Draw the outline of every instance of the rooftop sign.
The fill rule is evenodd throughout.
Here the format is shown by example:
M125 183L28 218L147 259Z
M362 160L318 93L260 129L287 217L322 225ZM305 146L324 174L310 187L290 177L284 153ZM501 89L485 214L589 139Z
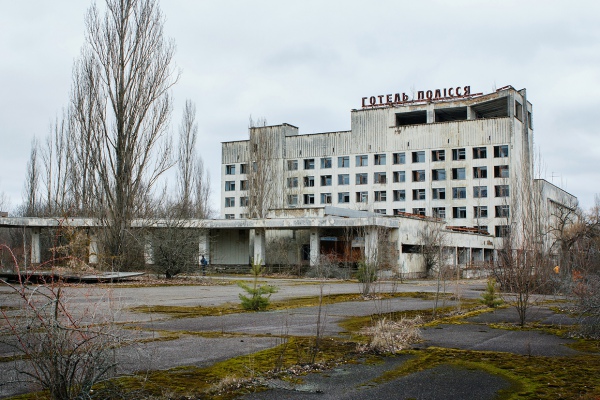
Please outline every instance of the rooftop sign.
M372 96L362 98L362 107L365 108L370 107L389 106L417 101L428 101L445 100L455 98L469 97L471 94L470 86L459 87L455 87L423 91L418 91L416 98L410 99L408 95L404 93L400 93Z

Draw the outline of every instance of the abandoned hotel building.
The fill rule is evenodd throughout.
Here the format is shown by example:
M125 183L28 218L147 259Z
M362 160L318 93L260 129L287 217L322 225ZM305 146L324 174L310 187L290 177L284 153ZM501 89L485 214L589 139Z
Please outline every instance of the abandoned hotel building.
M323 255L333 255L343 261L380 257L383 252L393 271L406 276L417 276L426 273L420 248L424 232L441 232L448 262L460 266L466 275L477 272L477 268L495 257L495 250L501 248L502 239L520 217L519 206L515 204L517 191L532 187L540 194L545 223L549 223L553 207L570 207L577 202L575 197L547 181L534 178L532 105L527 101L526 91L507 86L488 94L472 93L469 86L418 92L413 100L404 93L363 97L362 108L351 110L351 130L345 131L300 135L297 127L287 124L251 127L249 140L224 142L222 146L221 212L227 223L240 229L221 230L210 252L217 264L247 264L250 257L268 264L316 264Z

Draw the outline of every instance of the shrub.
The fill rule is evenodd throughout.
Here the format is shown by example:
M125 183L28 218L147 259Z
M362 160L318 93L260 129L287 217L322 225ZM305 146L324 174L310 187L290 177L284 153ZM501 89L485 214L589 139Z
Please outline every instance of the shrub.
M498 295L497 284L494 278L488 279L485 291L482 293L481 297L480 302L491 308L495 308L503 303L502 299Z
M408 318L403 318L399 321L394 321L384 318L377 321L374 326L363 329L361 333L370 337L369 343L358 349L364 351L373 351L379 353L396 353L421 340L421 334L418 325L422 323L422 317L418 316L412 319Z
M260 263L253 263L252 266L251 272L254 277L252 286L240 282L238 284L243 290L249 294L249 296L240 293L239 296L242 306L245 310L258 311L264 310L269 306L271 294L277 292L277 288L271 285L258 285L258 276L262 273L263 269Z

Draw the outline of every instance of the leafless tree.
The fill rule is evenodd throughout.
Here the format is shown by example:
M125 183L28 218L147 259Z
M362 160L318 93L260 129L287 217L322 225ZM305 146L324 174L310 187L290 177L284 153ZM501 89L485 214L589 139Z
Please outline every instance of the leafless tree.
M267 122L264 118L255 121L250 116L249 129L249 156L250 164L247 172L249 205L248 206L248 213L251 218L265 218L269 210L273 207L274 201L274 191L276 176L275 153L274 144L265 129Z
M437 283L436 288L436 293L433 310L434 319L436 314L438 306L440 291L443 283L445 288L445 282L447 270L447 266L445 262L445 254L444 250L447 243L447 235L441 222L433 221L426 221L418 233L418 241L421 247L421 254L423 258L424 269L427 275L435 274Z
M171 166L170 153L170 142L164 138L171 111L170 89L177 80L177 75L171 65L175 45L163 37L163 17L156 0L106 0L106 10L103 16L95 5L90 8L86 20L86 41L79 61L74 70L72 106L81 143L89 144L91 176L95 179L95 197L101 210L99 217L107 223L103 246L112 257L113 267L119 268L127 251L129 222L143 211L144 203L150 196L154 185L163 172Z
M25 216L37 216L39 208L39 184L40 176L38 156L39 144L35 138L32 141L30 156L27 166L27 172L24 190L25 203L21 212Z

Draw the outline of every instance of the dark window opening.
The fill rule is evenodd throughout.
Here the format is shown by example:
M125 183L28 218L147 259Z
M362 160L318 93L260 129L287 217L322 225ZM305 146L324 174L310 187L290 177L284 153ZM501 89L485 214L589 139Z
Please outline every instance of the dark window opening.
M472 106L472 111L474 112L477 119L493 118L504 117L508 117L508 97L505 97L489 101L484 103L480 103Z
M449 108L437 109L434 111L435 117L435 122L445 122L454 121L467 120L467 107L460 107L456 108Z
M424 109L423 111L416 111L401 113L396 114L396 126L403 126L410 125L423 124L427 123L427 113Z

